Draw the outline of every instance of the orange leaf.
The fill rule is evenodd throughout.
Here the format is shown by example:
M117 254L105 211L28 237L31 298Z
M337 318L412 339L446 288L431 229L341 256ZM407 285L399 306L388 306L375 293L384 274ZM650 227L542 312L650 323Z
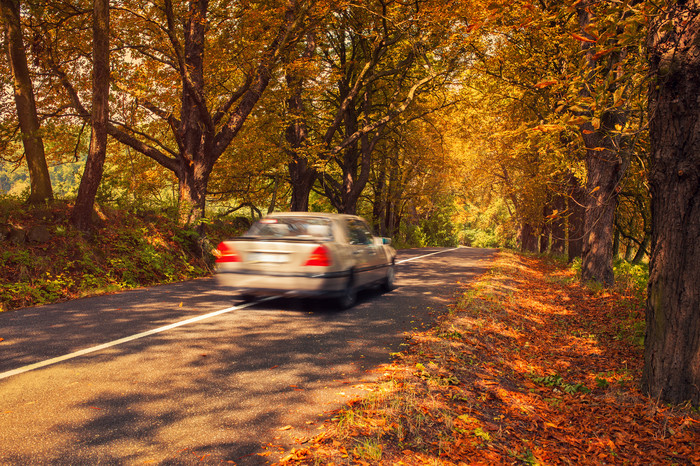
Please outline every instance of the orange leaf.
M547 81L542 81L536 84L535 87L540 89L557 83L557 81L555 80L545 80Z
M571 36L580 41L590 43L596 43L596 41L592 39L573 33L569 33L572 35Z
M606 55L614 50L613 48L605 50L601 51L600 51L596 53L592 56L592 60L597 60L605 55Z

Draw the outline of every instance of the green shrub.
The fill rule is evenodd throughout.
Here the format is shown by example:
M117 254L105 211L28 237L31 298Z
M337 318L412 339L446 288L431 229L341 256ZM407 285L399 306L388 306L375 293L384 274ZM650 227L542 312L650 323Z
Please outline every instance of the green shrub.
M462 231L461 243L467 246L478 248L493 248L505 246L497 235L493 232L492 232L468 228Z

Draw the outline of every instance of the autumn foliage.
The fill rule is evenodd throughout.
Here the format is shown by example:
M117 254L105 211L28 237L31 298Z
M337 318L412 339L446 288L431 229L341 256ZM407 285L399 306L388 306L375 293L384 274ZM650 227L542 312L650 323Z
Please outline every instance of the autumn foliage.
M407 349L390 365L381 369L385 373L370 397L356 400L335 415L322 434L287 453L279 464L441 464L700 464L700 415L690 408L671 408L643 395L639 389L642 365L643 314L639 297L629 288L601 291L580 286L571 270L544 259L501 253L495 267L475 283L464 287L452 312L444 316L433 329L410 336Z

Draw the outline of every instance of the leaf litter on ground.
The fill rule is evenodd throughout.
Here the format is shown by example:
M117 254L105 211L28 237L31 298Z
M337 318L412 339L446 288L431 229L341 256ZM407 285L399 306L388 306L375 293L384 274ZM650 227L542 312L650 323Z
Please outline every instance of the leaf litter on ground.
M443 465L489 464L658 464L700 465L700 415L696 408L665 405L644 395L639 388L643 363L643 296L626 287L604 290L581 286L571 268L551 260L501 251L492 269L473 283L464 285L452 311L440 318L434 328L411 335L405 351L395 354L394 362L380 369L385 373L369 396L352 401L328 420L322 434L281 455L278 465L334 464Z

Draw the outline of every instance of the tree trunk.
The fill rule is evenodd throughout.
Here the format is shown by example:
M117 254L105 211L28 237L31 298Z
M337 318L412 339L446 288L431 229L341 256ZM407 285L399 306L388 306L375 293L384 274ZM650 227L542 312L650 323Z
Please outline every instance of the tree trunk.
M622 161L618 153L619 138L611 135L616 126L624 124L624 117L616 112L606 112L603 116L600 128L595 131L590 123L583 125L583 138L586 145L586 163L588 178L586 189L587 193L584 226L582 260L582 282L594 281L612 287L614 280L612 256L614 221L618 195L618 186L621 176Z
M581 257L583 248L584 223L585 209L583 204L585 201L585 193L583 189L576 178L572 175L570 178L570 184L571 194L568 200L568 210L570 214L568 218L568 257L569 263L576 258Z
M551 252L554 254L558 254L563 255L566 250L566 229L565 218L561 215L566 209L566 199L561 194L557 194L554 201L554 207L557 212L557 216L553 219L551 229Z
M633 243L631 239L628 239L625 248L625 254L624 258L627 262L631 262L634 256L634 251L632 247Z
M110 81L109 48L109 0L94 0L93 35L93 78L92 91L91 140L85 168L80 184L76 201L72 214L72 222L78 228L85 231L90 229L92 225L92 216L96 194L102 177L107 145L107 127L109 111L109 85Z
M308 158L301 149L307 144L308 136L308 129L305 119L305 111L303 99L303 79L293 67L288 67L285 74L289 95L287 99L287 107L290 117L290 121L285 132L285 138L288 146L287 152L291 159L288 166L291 188L291 210L307 212L309 208L309 199L312 188L317 177L316 171L309 162ZM307 38L305 50L301 57L309 60L313 55L315 47L315 37L310 33Z
M581 281L586 282L592 281L611 287L614 281L612 258L612 251L614 220L618 195L618 184L622 176L622 160L620 154L620 146L621 138L619 128L623 128L627 118L625 111L621 107L603 111L596 126L592 123L594 112L589 108L584 112L587 121L579 126L586 150L587 185L586 208L584 223ZM589 34L589 28L594 20L594 2L585 0L577 4L581 35L591 40L582 42L581 48L588 60L587 74L583 77L587 84L582 91L582 97L592 97L588 88L593 87L598 76L602 74L607 77L610 82L604 92L612 95L616 90L617 65L621 62L624 51L616 51L604 57L598 57L594 45L597 41Z
M520 235L521 245L521 250L525 252L537 252L538 248L538 238L535 234L535 230L530 223L523 223L521 227Z
M632 259L632 264L637 264L641 263L644 257L648 253L647 249L651 242L651 237L646 234L639 248L636 253Z
M53 195L50 177L46 161L43 142L40 132L40 126L37 114L35 99L22 37L19 0L0 0L0 5L5 32L5 40L8 50L9 61L14 81L14 95L17 112L30 179L30 195L28 201L33 204L42 203L53 200Z
M546 253L549 249L550 245L551 231L552 233L551 223L548 218L552 216L553 210L550 204L546 204L543 208L543 213L544 221L540 235L539 240L539 253Z
M700 405L700 171L700 107L697 100L700 93L700 0L689 0L673 4L667 13L656 18L649 28L647 43L651 71L656 80L651 84L649 93L650 133L652 161L649 174L652 197L652 244L646 318L645 363L642 382L643 388L651 397L674 403L689 402L696 406Z
M300 157L295 154L292 160L288 165L291 188L291 211L296 211L307 212L309 209L309 202L310 194L316 178L315 170L309 166L308 160L304 157Z
M387 229L386 228L387 202L387 191L386 177L387 159L385 156L380 162L377 172L375 176L376 178L373 188L374 197L372 205L373 219L375 230L381 236L386 236Z

